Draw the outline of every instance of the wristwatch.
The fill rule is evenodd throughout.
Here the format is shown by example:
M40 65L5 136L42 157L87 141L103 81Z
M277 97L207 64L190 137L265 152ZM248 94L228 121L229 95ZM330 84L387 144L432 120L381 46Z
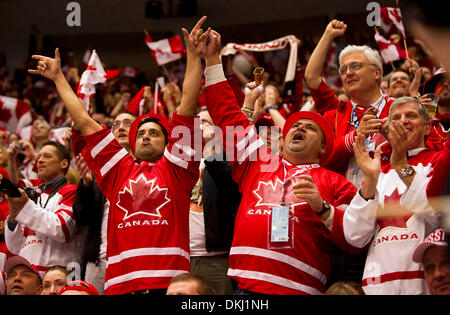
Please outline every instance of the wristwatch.
M325 213L331 209L331 204L328 202L324 200L323 199L322 210L320 212L316 212L317 215L320 216L324 215Z
M415 174L415 170L414 169L411 165L407 165L400 170L399 175L401 179L411 176Z

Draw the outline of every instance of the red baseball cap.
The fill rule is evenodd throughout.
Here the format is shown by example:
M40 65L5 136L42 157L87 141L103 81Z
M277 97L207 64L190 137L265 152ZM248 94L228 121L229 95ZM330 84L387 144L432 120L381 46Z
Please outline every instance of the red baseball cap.
M325 162L331 153L335 136L333 129L329 122L321 115L315 112L305 111L299 111L289 116L284 125L283 130L283 140L285 140L287 134L294 124L298 121L302 119L308 119L312 120L318 124L322 130L325 138L325 149L326 149L325 153L321 156L320 160L321 164Z
M154 122L161 126L166 132L168 136L169 134L170 136L170 131L169 122L166 116L162 114L158 114L148 113L138 117L135 119L130 127L129 132L129 142L130 148L132 151L134 155L135 151L136 137L140 124L145 120L148 120L148 122Z
M63 292L70 290L80 291L88 293L90 295L99 295L99 294L96 288L92 285L85 281L80 280L76 280L70 282L63 287L61 289L59 293L60 296Z
M41 280L42 280L42 278L40 274L36 269L28 260L21 256L10 256L6 261L4 266L4 270L7 276L16 266L20 265L24 265L38 275Z
M417 246L414 252L413 257L413 261L418 263L422 263L423 257L424 254L429 247L434 246L439 246L448 247L448 244L446 240L446 234L444 230L440 228L439 228L430 233L429 236L422 243Z

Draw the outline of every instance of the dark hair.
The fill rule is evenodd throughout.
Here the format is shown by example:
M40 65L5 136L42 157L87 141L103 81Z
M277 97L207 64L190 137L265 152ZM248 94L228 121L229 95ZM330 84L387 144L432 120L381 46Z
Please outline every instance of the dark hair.
M388 87L390 87L391 79L392 79L392 75L397 72L402 72L406 74L410 83L411 83L413 79L411 75L411 74L406 71L402 69L397 69L393 71L392 70L392 74L388 81Z
M163 133L165 137L165 143L167 146L168 140L168 133L164 126L162 124L161 125L157 119L146 117L140 122L137 128L138 131L139 129L142 125L146 123L151 122L158 124L160 126Z
M70 165L71 157L69 150L63 145L54 141L48 141L44 143L42 147L49 145L54 146L57 150L57 154L59 161L61 161L65 159L69 162L67 167L65 170L65 174L66 174L68 170Z
M197 291L199 295L215 295L215 289L206 278L198 274L192 273L183 273L171 279L169 285L176 282L181 281L195 281L197 284Z
M134 117L135 119L137 116L135 114L130 111L123 109L121 109L113 118L114 121L119 115L124 114L128 114Z
M67 268L63 266L59 265L55 265L46 270L43 276L43 278L44 278L46 274L52 271L57 270L62 272L66 274L66 277L69 273L69 269L68 271Z

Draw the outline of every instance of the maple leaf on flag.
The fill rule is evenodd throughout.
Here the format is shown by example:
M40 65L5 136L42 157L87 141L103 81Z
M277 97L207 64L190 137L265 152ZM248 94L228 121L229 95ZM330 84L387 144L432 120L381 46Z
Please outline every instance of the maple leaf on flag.
M129 180L129 186L125 186L122 191L119 192L118 201L116 205L125 212L124 220L137 215L145 215L157 217L161 217L160 211L165 205L171 201L167 196L168 190L167 188L160 188L156 183L156 177L148 181L144 174L140 174L135 180Z
M9 109L5 108L2 107L3 103L0 99L0 121L8 122L11 118L11 113Z

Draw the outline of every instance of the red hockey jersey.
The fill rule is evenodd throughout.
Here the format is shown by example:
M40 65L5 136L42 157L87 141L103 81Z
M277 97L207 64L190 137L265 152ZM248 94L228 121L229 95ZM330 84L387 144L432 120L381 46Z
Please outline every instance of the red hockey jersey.
M115 139L109 130L105 129L84 137L87 147L81 152L97 180L100 188L110 202L107 235L107 263L105 281L105 294L123 294L139 290L167 288L170 279L181 273L189 272L189 207L190 193L198 178L199 165L194 160L194 152L192 148L193 118L180 116L174 113L170 126L172 130L177 126L186 132L172 133L162 159L155 163L143 161L135 161Z
M296 197L292 192L292 187L283 188L287 178L308 169L323 198L328 201L335 207L348 204L356 192L356 188L342 176L317 165L294 165L285 160L270 154L265 147L246 117L241 112L233 92L223 76L209 77L211 72L221 72L218 65L206 69L207 86L205 90L208 109L215 125L219 126L227 137L231 140L229 126L236 126L232 132L238 140L226 142L227 155L233 158L233 178L239 185L243 197L237 214L233 240L230 256L228 275L236 281L241 289L264 294L323 294L330 271L332 245L334 243L345 249L350 249L343 236L343 232L333 227L340 225L333 224L331 232L307 203ZM291 248L276 248L269 243L269 219L273 208L279 206L282 194L290 206L291 222L293 229L293 239Z

